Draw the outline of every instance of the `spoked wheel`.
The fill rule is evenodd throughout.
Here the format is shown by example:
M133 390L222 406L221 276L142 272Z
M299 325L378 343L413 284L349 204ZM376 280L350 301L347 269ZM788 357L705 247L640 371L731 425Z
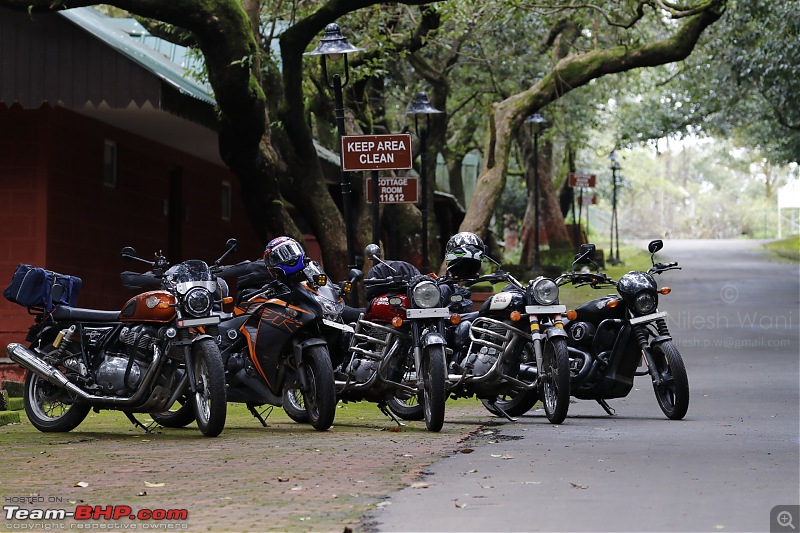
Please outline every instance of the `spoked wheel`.
M169 410L158 413L150 413L151 418L160 425L167 428L182 428L195 421L194 409L187 395L182 395L173 405Z
M337 400L336 397L334 377L330 359L327 348L323 346L310 346L306 352L303 359L304 364L300 371L304 371L308 390L302 394L308 421L316 429L322 431L326 430L333 424Z
M428 430L438 432L443 427L446 397L446 368L444 347L436 345L424 348L422 359L422 370L424 379L423 388L423 402L425 423Z
M503 414L497 407L510 416L514 417L521 416L531 410L538 400L538 391L535 389L531 390L514 391L507 394L498 396L492 399L481 399L481 402L488 411L497 416L503 416Z
M419 421L424 419L424 409L420 402L417 394L399 392L387 401L387 405L390 411L398 417L404 420L413 421ZM413 353L409 351L401 368L390 378L405 385L415 386L417 379L416 372L414 365Z
M190 400L199 429L204 436L215 437L221 433L225 424L227 409L224 370L219 350L215 342L207 338L196 341L192 347L192 356L194 375L197 386L196 392L190 395Z
M298 423L308 423L309 419L302 393L299 388L290 388L285 390L283 397L283 408L289 418Z
M70 393L29 371L26 376L23 395L24 406L27 416L34 427L43 432L69 432L77 426L86 418L91 406L77 403Z
M654 363L662 379L660 383L653 382L654 391L660 408L669 419L676 420L682 419L688 410L689 400L689 387L687 373L679 351L671 342L665 341L652 346L651 352Z
M544 339L543 348L543 368L540 372L540 394L547 418L552 424L559 424L563 422L568 412L570 396L570 372L568 351L566 339L559 337Z

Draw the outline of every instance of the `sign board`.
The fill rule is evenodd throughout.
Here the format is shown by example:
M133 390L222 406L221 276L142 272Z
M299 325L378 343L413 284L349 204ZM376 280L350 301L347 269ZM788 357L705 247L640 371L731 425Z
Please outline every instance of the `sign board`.
M570 187L587 188L595 187L596 179L596 174L585 174L570 172L568 175Z
M376 135L342 136L342 170L347 171L392 170L412 169L411 134L388 134L386 135Z
M578 195L578 202L583 206L596 205L597 199L596 195L592 194L593 195Z
M378 178L379 192L379 203L418 203L418 177L392 177L390 178ZM366 179L365 191L367 203L372 202L372 177Z

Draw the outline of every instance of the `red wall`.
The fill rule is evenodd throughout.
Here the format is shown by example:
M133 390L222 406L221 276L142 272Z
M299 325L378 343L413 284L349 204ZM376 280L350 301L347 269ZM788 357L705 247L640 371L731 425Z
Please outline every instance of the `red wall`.
M232 262L260 257L263 247L249 223L239 197L238 182L228 169L171 149L61 108L44 107L38 110L7 109L0 106L0 282L0 288L6 287L18 263L29 263L83 278L78 306L118 310L132 293L120 287L119 273L124 270L147 270L146 265L122 261L118 254L123 246L134 246L141 257L150 259L157 250L167 250L168 220L163 208L168 195L169 174L176 166L182 169L184 215L182 237L182 257L213 261L221 254L228 237L236 237L240 243L239 252L227 259ZM0 359L8 342L22 340L30 320L27 310L0 298ZM118 180L116 189L102 185L104 139L116 141L118 154ZM233 190L232 221L222 221L220 193L222 180L231 183Z

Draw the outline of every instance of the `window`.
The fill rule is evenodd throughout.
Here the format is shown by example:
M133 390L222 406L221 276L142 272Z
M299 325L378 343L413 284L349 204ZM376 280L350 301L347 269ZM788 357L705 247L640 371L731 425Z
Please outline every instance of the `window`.
M115 188L117 187L117 147L116 142L106 139L104 145L103 181L103 183L106 187Z
M221 216L222 220L227 221L231 221L232 209L232 188L231 183L223 180L221 190Z

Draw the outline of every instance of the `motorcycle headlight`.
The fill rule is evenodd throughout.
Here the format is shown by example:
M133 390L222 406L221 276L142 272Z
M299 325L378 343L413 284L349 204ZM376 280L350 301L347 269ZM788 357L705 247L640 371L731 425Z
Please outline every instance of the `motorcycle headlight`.
M657 295L653 292L647 291L643 291L636 296L634 302L634 308L637 314L644 315L654 312L657 306Z
M196 287L189 290L184 297L184 308L187 313L196 317L202 317L208 315L211 309L213 302L212 294L204 288Z
M315 295L315 298L322 308L325 316L327 318L334 320L340 316L343 310L345 305L343 301L332 301L319 295Z
M412 291L412 296L414 304L418 307L423 308L431 308L436 307L439 305L441 293L437 285L430 281L422 281L415 286Z
M554 281L548 278L541 277L533 280L529 286L529 291L530 297L534 300L530 303L535 303L541 305L551 305L558 302L559 291L558 287Z

